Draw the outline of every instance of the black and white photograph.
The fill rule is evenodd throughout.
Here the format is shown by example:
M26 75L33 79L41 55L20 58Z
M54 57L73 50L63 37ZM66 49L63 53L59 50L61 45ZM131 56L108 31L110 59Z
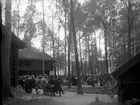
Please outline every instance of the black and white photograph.
M0 0L0 14L1 42L0 46L1 56L1 66L2 76L1 87L2 105L140 105L140 0Z

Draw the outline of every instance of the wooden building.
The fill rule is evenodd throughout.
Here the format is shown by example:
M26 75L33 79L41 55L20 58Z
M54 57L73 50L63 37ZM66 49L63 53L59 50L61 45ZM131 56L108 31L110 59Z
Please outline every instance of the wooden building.
M23 51L19 51L19 75L25 75L27 74L32 75L36 75L43 74L42 66L43 64L43 58L44 60L44 66L45 64L44 68L45 74L49 75L50 71L54 70L53 69L53 65L55 61L52 57L45 53L39 52L34 52L30 50L26 51L27 50Z
M25 43L18 38L18 37L13 34L15 33L12 33L11 41L11 45L10 58L10 71L11 69L10 74L11 82L11 86L17 86L18 84L18 78L19 74L18 65L18 58L19 60L18 55L18 50L21 49L25 48Z
M118 80L118 98L120 103L123 103L127 101L128 100L132 100L134 98L140 99L140 71L139 73L140 69L140 52L132 58L117 69L111 74Z
M22 41L12 32L11 35L11 42L10 57L10 67L9 65L10 69L10 80L11 86L17 86L18 84L18 50L21 49L25 48L26 46L24 42ZM6 32L7 30L5 26L3 24L2 26L2 31L3 29L2 36L3 36L7 34Z

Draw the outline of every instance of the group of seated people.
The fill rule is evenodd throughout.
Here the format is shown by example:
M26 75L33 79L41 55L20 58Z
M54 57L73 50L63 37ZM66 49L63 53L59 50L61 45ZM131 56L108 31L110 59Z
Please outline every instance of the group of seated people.
M50 76L44 75L45 76L40 75L35 77L34 75L30 76L31 75L21 75L23 76L19 76L19 85L24 89L26 93L32 93L32 89L35 89L37 94L39 93L38 89L43 89L43 94L47 95L51 95L55 96L55 94L59 93L60 97L62 93L63 95L64 93L64 91L62 89L59 81L58 78Z

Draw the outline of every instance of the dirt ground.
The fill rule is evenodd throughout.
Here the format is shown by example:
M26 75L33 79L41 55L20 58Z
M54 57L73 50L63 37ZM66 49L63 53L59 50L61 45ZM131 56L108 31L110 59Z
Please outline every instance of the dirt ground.
M118 95L117 94L117 89L114 89L114 90L101 87L93 87L89 85L84 85L82 86L82 90L84 93L95 94L110 94L110 93ZM72 88L68 88L68 86L62 86L63 90L67 92L77 92L77 87L75 86L70 87Z
M118 105L116 103L112 103L102 102L80 102L85 100L82 100L78 99L77 101L73 101L73 99L70 99L68 102L66 99L62 101L62 99L58 100L54 100L53 98L48 99L48 98L44 99L37 99L29 100L17 99L11 100L3 104L4 105Z
M41 93L43 93L41 89L40 92L40 93L38 96L35 92L35 91L34 89L32 94L26 94L22 89L22 91L19 89L14 89L15 98L7 101L8 102L4 102L3 105L117 105L117 96L114 96L114 98L109 98L111 97L107 95L93 94L88 94L84 93L83 95L79 95L75 92L65 92L65 94L60 97L59 95L53 96L46 96ZM98 97L99 102L97 102L96 98Z
M37 99L35 100L27 100L29 101L23 100L13 100L3 104L4 105L80 105L80 104L74 103L75 104L71 103L61 102L55 101L52 99ZM81 104L82 105L116 105L118 104L114 104L102 102L90 102L92 103L85 104ZM80 99L79 101L81 101Z

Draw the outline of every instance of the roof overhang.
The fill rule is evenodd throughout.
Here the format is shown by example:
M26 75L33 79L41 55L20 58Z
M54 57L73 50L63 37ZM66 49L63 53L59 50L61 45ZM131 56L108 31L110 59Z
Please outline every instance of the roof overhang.
M139 61L140 63L140 51L139 53L135 55L135 56L125 63L119 67L113 72L110 74L112 74L114 78L118 78L123 74L129 70L131 69L129 68L131 68L137 64Z
M21 40L12 32L11 35L11 39L12 43L18 47L20 49L22 49L26 47L26 44Z
M40 61L44 59L30 58L19 58L19 60L27 60L34 61L32 60L36 61ZM44 60L45 62L49 61L47 62L53 62L53 63L57 62L53 59L49 60L45 59Z
M18 55L19 53L19 60L39 60L50 61L55 62L55 59L46 53L40 52L36 52L28 50L23 49L25 50L23 51L24 50L20 51L19 51Z

